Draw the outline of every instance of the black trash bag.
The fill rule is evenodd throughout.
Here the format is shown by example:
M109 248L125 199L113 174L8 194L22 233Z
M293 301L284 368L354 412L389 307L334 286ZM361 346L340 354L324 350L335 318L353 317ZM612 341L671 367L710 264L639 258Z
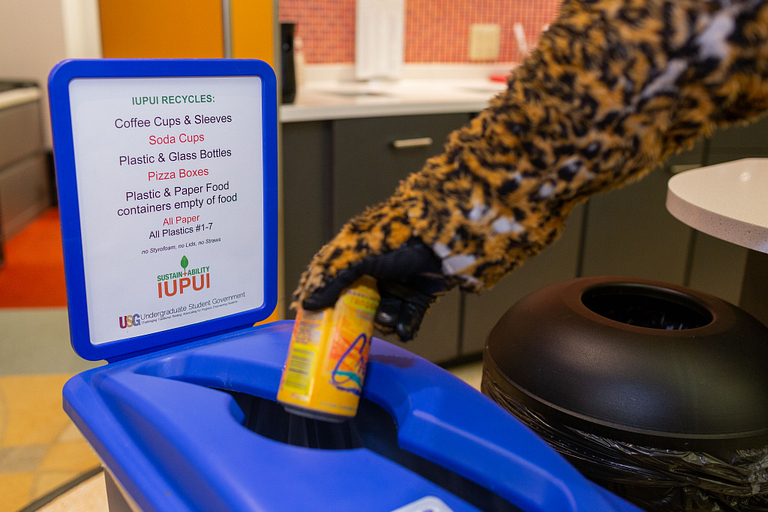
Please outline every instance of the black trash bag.
M768 445L761 448L715 452L681 451L655 448L617 441L562 425L553 424L507 395L484 367L481 391L518 418L562 455L589 479L647 511L672 512L719 511L768 512Z

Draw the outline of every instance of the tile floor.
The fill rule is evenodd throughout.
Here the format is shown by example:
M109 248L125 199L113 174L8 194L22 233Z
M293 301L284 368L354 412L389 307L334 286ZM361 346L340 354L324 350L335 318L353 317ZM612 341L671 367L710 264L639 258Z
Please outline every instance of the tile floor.
M86 481L80 485L63 494L48 504L39 509L39 512L108 512L108 507L104 476L103 472Z
M0 497L0 512L16 512L31 502L100 464L98 458L62 409L61 389L71 374L51 374L47 375L9 376L0 377Z
M71 347L70 340L67 307L48 307L46 308L0 308L0 376L14 375L78 373L102 364L85 361L76 354Z

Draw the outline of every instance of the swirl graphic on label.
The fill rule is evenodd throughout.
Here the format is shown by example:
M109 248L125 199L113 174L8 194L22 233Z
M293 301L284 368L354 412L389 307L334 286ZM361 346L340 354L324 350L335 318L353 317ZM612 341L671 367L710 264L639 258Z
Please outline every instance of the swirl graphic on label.
M362 390L362 384L365 374L365 368L366 362L364 356L364 350L368 342L367 336L363 332L355 340L344 352L336 364L331 374L331 382L336 389L352 393L359 396Z

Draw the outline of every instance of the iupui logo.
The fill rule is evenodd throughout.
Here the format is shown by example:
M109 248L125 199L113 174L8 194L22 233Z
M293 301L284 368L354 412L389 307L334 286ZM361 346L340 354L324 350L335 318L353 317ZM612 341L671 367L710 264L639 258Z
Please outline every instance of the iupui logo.
M126 315L122 317L119 317L119 322L120 328L125 329L134 326L140 325L140 317L137 313L133 315Z
M175 296L177 294L183 294L185 290L189 293L191 287L191 291L200 291L206 288L210 288L210 277L209 266L187 269L189 262L185 255L180 262L183 271L157 275L158 296L159 298Z

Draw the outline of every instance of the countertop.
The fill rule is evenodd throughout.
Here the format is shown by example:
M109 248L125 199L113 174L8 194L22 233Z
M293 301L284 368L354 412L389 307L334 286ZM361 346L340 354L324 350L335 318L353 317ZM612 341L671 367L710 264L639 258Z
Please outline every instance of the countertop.
M310 82L299 88L295 103L280 106L280 120L285 123L292 122L371 117L471 112L478 112L484 109L492 98L506 88L506 84L485 79L407 79L391 82L356 82L324 81Z
M671 214L684 223L698 230L724 240L764 253L768 253L768 211L765 207L765 200L768 189L768 159L744 159L735 161L686 171L672 177L668 183L667 208Z
M0 92L0 109L8 108L33 101L35 101L39 99L41 95L39 88L35 87L22 87L5 90Z

